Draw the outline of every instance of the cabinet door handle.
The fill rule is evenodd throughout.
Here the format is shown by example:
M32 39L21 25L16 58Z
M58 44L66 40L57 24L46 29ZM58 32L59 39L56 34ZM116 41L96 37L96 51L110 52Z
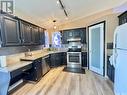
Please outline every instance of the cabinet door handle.
M27 70L25 69L22 70L23 72Z
M18 41L19 39L19 43L21 43L21 39L19 37Z
M22 39L22 40L24 44L24 39Z
M0 44L1 46L3 42L0 40Z

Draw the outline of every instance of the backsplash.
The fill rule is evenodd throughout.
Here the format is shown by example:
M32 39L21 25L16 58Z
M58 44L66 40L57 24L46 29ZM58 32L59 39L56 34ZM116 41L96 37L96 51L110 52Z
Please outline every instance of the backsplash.
M113 43L107 43L107 56L111 56L113 53Z
M24 46L10 47L4 47L0 48L0 56L3 56L15 54L19 53L28 52L28 49L32 50L30 51L39 50L43 48L44 47L40 45L38 46Z
M21 58L25 57L25 52L23 53L14 54L6 56L7 67L9 65L10 65L14 64L20 61ZM48 50L46 49L41 50L43 49L39 50L31 51L31 53L32 55L40 53L42 53L43 50L43 52Z

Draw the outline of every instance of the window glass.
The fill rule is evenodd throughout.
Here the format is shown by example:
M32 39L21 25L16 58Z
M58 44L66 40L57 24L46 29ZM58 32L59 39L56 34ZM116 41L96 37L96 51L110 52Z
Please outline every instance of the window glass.
M47 31L45 31L45 47L49 48L49 35Z
M54 32L52 35L52 47L57 48L61 47L61 33L59 32Z

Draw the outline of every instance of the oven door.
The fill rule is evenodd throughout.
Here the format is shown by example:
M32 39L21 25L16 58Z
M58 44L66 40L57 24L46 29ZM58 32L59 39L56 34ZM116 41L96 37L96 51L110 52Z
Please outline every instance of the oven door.
M81 52L67 52L67 65L68 67L79 68L81 67Z

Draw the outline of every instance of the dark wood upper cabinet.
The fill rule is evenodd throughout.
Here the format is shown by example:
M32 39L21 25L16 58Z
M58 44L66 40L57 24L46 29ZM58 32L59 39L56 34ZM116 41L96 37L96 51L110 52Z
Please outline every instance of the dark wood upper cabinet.
M86 44L86 28L76 28L78 29L74 29L64 30L62 32L62 42L63 44L67 44L67 42L68 44L67 39L74 38L81 38L81 43Z
M121 24L127 23L127 11L125 11L125 12L118 16L119 20L119 25L123 25Z
M81 43L86 44L87 44L86 38L87 40L86 32L86 28L83 28L78 31L80 31Z
M29 23L22 21L20 21L20 29L22 42L23 45L31 45L32 38L31 27Z
M3 16L1 18L1 32L2 46L10 46L21 45L21 42L19 30L18 20L14 18Z
M61 31L62 36L61 40L62 38L62 44L67 44L68 43L67 40L68 36L68 32Z
M80 38L81 37L81 33L79 32L80 30L79 28L79 30L75 30L73 33L73 37L76 38ZM83 31L81 31L81 32L82 32Z
M0 47L13 46L26 45L24 46L31 45L40 45L44 44L45 34L44 36L44 32L43 29L44 31L43 27L40 34L39 28L42 28L36 25L26 21L15 16L9 14L3 13L5 14L0 14Z
M41 46L42 45L45 45L45 33L43 28L39 28L40 41Z
M32 38L32 44L39 44L40 42L39 27L32 25L31 26Z
M67 33L67 39L72 38L73 38L74 34L73 35L73 30L66 31Z
M35 27L35 43L39 44L40 40L39 27Z

